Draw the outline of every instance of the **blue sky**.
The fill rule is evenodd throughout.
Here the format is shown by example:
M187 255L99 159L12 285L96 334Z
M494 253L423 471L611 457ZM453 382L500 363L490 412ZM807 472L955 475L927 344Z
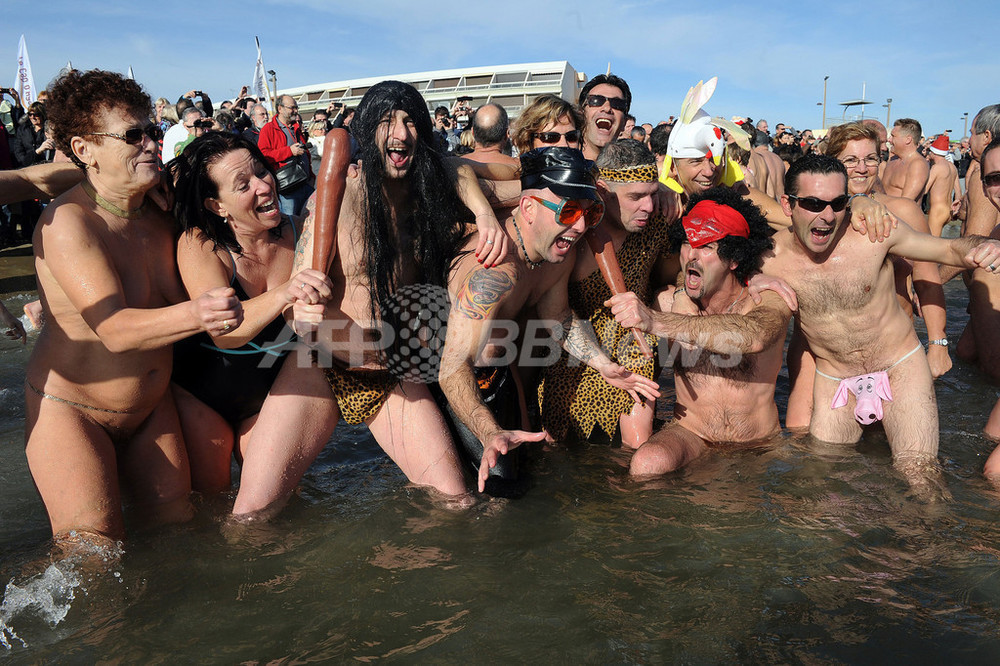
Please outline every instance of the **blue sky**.
M999 101L996 3L965 2L943 14L943 3L918 0L908 3L861 2L739 3L683 3L646 0L556 3L533 0L455 4L423 2L293 0L254 2L115 3L87 0L5 1L0 33L0 86L10 86L16 69L18 38L25 34L36 84L41 89L71 60L76 69L102 68L125 72L130 65L151 96L172 99L193 88L206 90L215 101L234 96L242 84L249 84L256 55L253 36L260 36L266 68L277 70L279 88L328 81L459 67L562 60L591 77L610 68L631 84L638 122L655 122L677 113L687 89L699 80L719 75L719 87L705 110L717 116L747 115L804 128L821 125L823 77L828 75L827 122L841 117L840 101L860 98L864 82L872 104L865 114L886 120L885 99L892 98L892 117L914 116L930 135L951 128L956 139L963 131L962 114Z

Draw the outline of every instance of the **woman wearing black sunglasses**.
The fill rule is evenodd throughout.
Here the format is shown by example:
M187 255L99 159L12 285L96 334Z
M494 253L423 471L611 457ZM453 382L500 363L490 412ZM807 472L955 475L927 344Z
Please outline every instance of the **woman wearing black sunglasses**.
M136 82L110 71L67 72L50 87L47 110L56 146L86 173L82 182L56 199L43 213L34 237L35 265L40 297L47 316L26 371L26 453L31 473L44 502L56 541L110 545L126 536L121 504L127 489L137 508L136 521L174 522L190 518L190 470L174 402L169 389L173 343L202 330L217 333L242 321L240 301L222 289L188 300L177 277L172 219L146 197L161 181L150 98Z
M582 115L575 106L554 95L542 95L536 99L523 110L517 121L512 140L519 153L525 153L535 148L558 146L580 149L581 144L581 134L584 121Z

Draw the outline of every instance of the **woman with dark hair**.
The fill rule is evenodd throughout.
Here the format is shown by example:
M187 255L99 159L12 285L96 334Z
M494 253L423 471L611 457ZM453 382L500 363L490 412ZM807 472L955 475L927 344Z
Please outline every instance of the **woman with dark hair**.
M330 389L321 371L298 354L289 353L295 341L282 313L296 300L311 304L321 303L332 295L332 284L325 274L308 268L290 276L300 223L279 211L274 173L256 145L230 132L209 132L193 141L170 166L175 192L174 212L182 232L177 245L178 269L189 294L231 285L242 304L245 318L241 326L227 329L212 339L200 335L176 345L173 376L174 389L191 463L193 488L211 493L230 488L230 461L234 448L244 467L233 514L247 517L280 507L294 489L305 470L329 439L336 421Z
M12 147L19 166L23 167L46 162L50 162L55 146L53 139L46 137L45 127L46 117L44 104L35 101L28 108L24 118L20 121L15 129L15 139Z

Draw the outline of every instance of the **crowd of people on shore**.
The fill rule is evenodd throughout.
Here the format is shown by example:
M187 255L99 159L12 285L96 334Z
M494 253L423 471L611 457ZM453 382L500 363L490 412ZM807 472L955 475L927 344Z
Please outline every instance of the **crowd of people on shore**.
M130 521L184 521L192 515L191 494L230 492L234 460L240 469L233 519L263 520L280 510L340 422L364 425L409 481L464 507L479 493L512 498L528 491L523 470L537 441L609 442L633 451L628 472L638 479L670 473L717 447L761 443L787 428L829 443L852 445L879 420L901 477L929 497L945 495L938 464L938 417L933 382L952 367L942 283L961 274L970 288L969 321L955 354L1000 379L995 302L1000 266L1000 104L983 108L973 120L971 136L953 145L945 135L926 138L918 121L903 117L889 129L872 119L812 132L749 118L708 114L715 78L692 87L675 117L637 125L628 83L612 73L591 78L575 100L539 95L512 122L503 106L461 98L432 110L415 87L393 80L373 85L354 109L335 102L304 119L295 96L279 95L273 108L243 92L218 106L201 90L153 102L137 81L94 69L60 74L10 138L0 133L0 202L48 201L31 232L39 297L31 316L43 322L26 370L26 456L56 539L121 540ZM654 418L662 382L672 382L676 399L667 424ZM775 384L784 365L792 386L785 415L775 405ZM986 436L1000 439L1000 403L984 421ZM3 309L8 337L25 337L19 321ZM986 462L986 476L1000 479L1000 452ZM942 227L961 219L961 236L942 239ZM912 322L920 316L929 335L925 347ZM968 158L964 190L955 166Z

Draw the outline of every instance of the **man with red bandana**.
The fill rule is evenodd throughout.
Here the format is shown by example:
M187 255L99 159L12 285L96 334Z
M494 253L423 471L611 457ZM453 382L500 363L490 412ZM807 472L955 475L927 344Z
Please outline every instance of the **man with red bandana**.
M765 253L772 249L771 230L758 209L728 188L718 187L693 197L681 224L671 226L670 237L675 250L679 248L684 278L683 290L699 309L693 317L687 307L664 313L651 311L633 292L617 295L607 301L619 324L672 340L676 398L673 420L636 449L630 464L630 473L637 478L665 474L691 462L719 443L752 443L772 436L781 430L773 392L781 365L784 339L791 312L776 292L764 292L758 304L748 294L748 277L760 269Z

